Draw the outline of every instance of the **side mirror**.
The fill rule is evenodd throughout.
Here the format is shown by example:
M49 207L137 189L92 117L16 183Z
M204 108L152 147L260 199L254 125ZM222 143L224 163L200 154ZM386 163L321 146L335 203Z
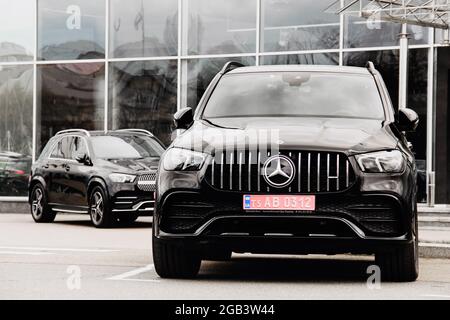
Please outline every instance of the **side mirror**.
M186 107L176 112L173 117L174 121L175 128L178 129L185 129L189 128L193 121L193 112L192 108L188 107Z
M407 108L400 108L398 112L398 117L397 126L400 131L411 132L415 131L417 127L419 122L419 118L417 114L414 110Z
M92 163L88 155L86 154L79 154L81 155L77 155L75 158L76 161L82 164L90 166L92 165Z

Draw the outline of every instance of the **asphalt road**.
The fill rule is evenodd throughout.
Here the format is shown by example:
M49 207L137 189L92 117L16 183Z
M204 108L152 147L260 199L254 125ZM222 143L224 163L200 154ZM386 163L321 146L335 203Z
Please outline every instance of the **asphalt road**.
M141 218L133 227L108 229L96 229L91 226L87 216L59 215L53 224L35 224L29 215L17 214L0 214L0 299L201 299L435 299L450 299L450 260L421 259L421 272L419 280L413 283L381 283L379 287L367 285L367 267L373 263L372 257L336 256L275 256L233 255L231 262L203 262L200 274L196 280L168 280L159 278L153 268L151 252L151 218Z

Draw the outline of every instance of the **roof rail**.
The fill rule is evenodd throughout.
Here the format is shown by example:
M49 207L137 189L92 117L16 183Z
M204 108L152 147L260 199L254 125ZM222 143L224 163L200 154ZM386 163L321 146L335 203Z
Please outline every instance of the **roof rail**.
M82 133L86 135L86 136L90 136L90 135L89 131L88 131L84 129L69 129L65 130L62 130L56 133L56 135L58 135L68 133Z
M152 137L154 137L154 136L150 131L143 129L118 129L120 130L116 130L114 131L125 132L132 132L143 133L148 135Z
M366 66L366 67L369 71L371 74L375 74L377 70L376 69L372 61L367 61Z
M222 75L227 73L228 72L232 70L240 67L244 67L245 66L241 63L236 61L230 61L226 63L225 64L221 70L220 72Z

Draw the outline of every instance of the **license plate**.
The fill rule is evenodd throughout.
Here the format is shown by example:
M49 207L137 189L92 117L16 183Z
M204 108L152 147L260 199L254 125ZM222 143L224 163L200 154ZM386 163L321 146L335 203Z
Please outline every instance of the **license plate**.
M315 209L315 195L243 195L243 210L291 210L314 211Z

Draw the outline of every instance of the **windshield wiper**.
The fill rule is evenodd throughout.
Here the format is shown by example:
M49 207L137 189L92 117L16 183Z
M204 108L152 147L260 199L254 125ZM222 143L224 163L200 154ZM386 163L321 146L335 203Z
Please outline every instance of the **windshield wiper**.
M204 118L202 118L202 120L213 126L220 128L227 129L243 129L239 127L227 127L219 125L213 122L208 119Z

